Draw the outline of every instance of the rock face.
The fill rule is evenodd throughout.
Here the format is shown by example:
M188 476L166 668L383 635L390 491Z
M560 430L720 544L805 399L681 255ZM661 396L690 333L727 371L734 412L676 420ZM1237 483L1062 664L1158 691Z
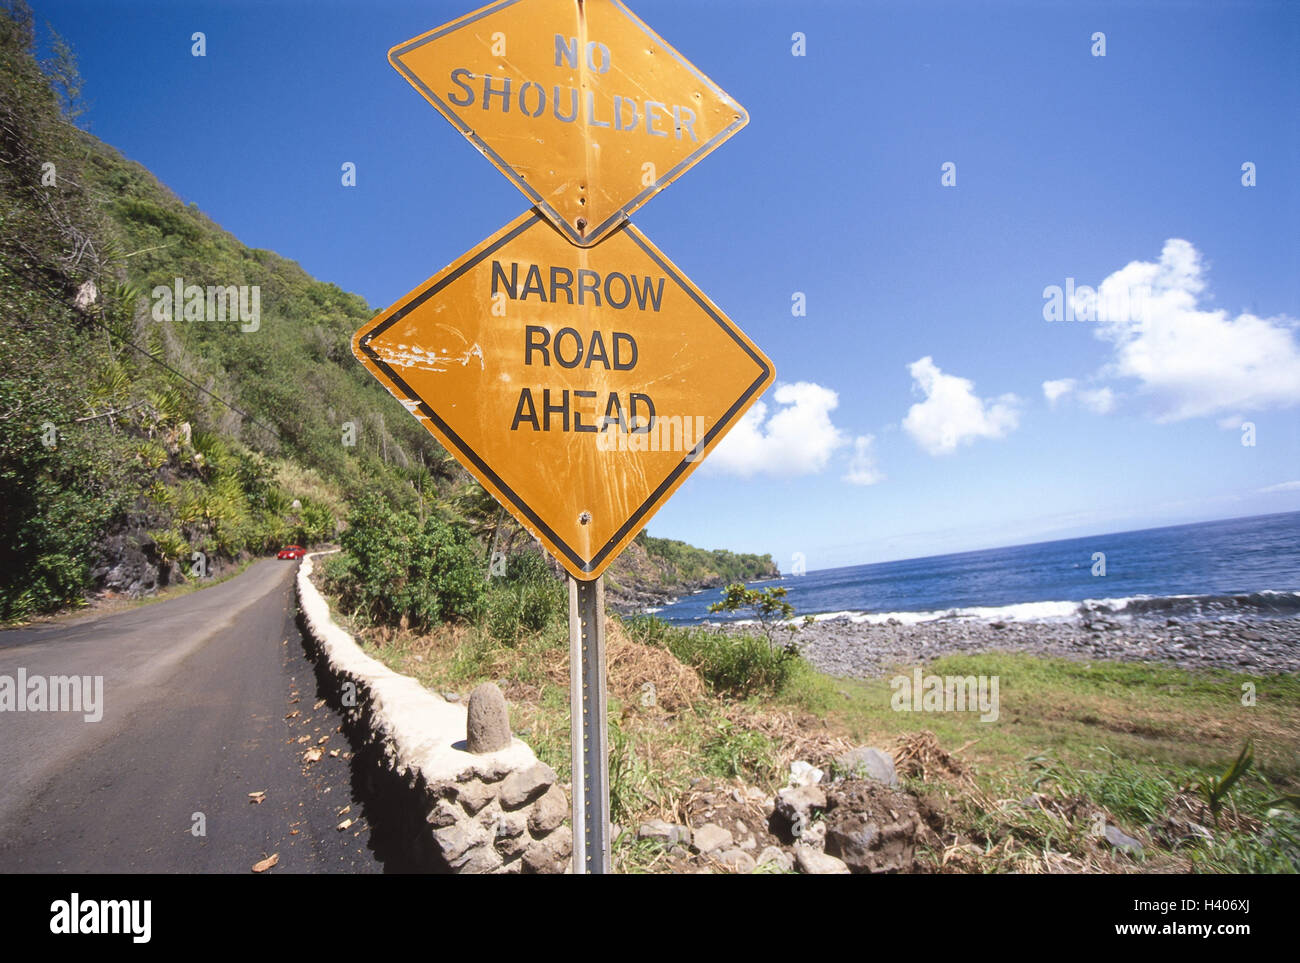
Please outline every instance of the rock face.
M469 698L467 721L467 748L470 753L490 753L510 746L511 738L506 700L499 687L489 681L474 689Z

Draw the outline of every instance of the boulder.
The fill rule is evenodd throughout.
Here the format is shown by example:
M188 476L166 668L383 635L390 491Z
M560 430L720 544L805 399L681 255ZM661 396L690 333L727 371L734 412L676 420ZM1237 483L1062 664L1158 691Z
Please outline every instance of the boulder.
M718 862L737 873L751 873L756 867L756 862L749 854L740 849L732 848L721 852L715 856Z
M693 832L693 848L702 855L707 855L717 850L730 847L733 840L732 832L724 828L711 823L701 826Z
M808 785L779 791L776 798L773 817L792 829L797 826L800 834L806 829L811 821L813 811L824 809L827 802L825 793L818 785Z
M843 875L851 872L848 866L838 858L804 845L795 845L794 850L794 858L796 866L803 874L817 875L834 874Z
M860 746L846 752L835 760L837 768L843 773L872 778L892 787L899 785L893 759L890 755L874 747Z
M638 828L637 835L638 839L649 839L668 847L679 845L689 846L692 841L691 830L687 826L668 822L660 819L654 819L643 823Z
M794 859L791 854L775 846L767 846L758 854L757 861L758 865L770 864L775 865L785 872L790 872L794 867Z
M572 832L568 827L562 825L543 839L532 842L525 851L522 858L524 872L538 874L549 873L560 874L564 873L570 861L572 853Z

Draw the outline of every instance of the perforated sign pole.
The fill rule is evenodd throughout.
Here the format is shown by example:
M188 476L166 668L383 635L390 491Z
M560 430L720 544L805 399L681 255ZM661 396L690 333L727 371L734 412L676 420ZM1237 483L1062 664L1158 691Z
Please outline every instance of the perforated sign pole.
M569 578L570 661L571 698L573 870L575 874L610 874L609 802L604 620L604 577L591 581Z
M569 573L573 870L584 875L611 873L603 571L775 379L771 361L627 219L636 210L749 122L744 109L617 0L496 0L389 50L391 64L531 200L534 207L377 316L353 336L353 354Z

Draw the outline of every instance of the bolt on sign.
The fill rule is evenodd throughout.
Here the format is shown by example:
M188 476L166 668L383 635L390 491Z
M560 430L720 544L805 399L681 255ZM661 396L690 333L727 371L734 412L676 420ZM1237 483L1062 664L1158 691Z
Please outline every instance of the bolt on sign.
M501 0L391 49L388 60L577 246L597 245L648 200L748 123L748 113L618 0Z
M770 384L775 374L768 358L634 226L626 224L593 249L577 248L536 211L529 211L421 285L358 331L352 344L355 355L496 498L580 580L596 579Z

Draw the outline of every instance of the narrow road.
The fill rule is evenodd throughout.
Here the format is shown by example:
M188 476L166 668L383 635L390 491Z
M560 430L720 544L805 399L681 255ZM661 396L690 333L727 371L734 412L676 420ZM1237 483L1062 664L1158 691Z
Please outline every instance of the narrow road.
M369 845L369 823L351 790L351 748L340 728L341 718L317 696L314 669L303 653L292 586L297 563L263 560L226 582L168 601L102 617L0 632L0 688L24 670L27 680L74 675L103 677L102 719L88 722L85 711L0 711L0 872L249 872L256 862L278 854L274 872L383 872ZM318 745L321 758L313 761L306 751Z

